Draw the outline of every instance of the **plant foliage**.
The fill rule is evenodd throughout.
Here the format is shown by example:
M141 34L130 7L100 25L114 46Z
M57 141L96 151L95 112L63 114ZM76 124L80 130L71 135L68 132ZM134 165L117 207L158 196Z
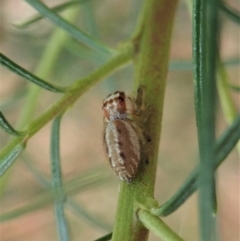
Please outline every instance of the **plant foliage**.
M32 18L17 25L20 28L28 27L42 19L46 18L59 28L65 31L64 35L55 35L53 44L59 49L54 53L47 49L45 54L52 60L56 60L61 48L65 45L66 35L76 41L75 46L89 57L92 52L91 59L101 55L101 61L106 61L84 77L76 79L73 83L66 87L60 87L47 81L50 71L43 72L46 66L43 61L38 74L32 73L1 53L0 58L0 64L4 67L34 84L36 88L29 91L29 98L32 102L27 101L25 114L23 114L23 120L24 131L18 131L12 126L4 115L0 111L0 126L8 134L14 136L0 152L0 178L7 176L2 181L0 188L1 195L11 175L6 175L7 171L11 169L13 163L18 160L30 139L52 120L50 148L51 181L45 178L43 174L23 156L24 162L45 190L27 205L22 207L1 213L0 221L5 222L15 219L50 204L54 207L59 241L70 241L69 221L66 212L67 207L73 211L76 215L97 227L103 229L106 235L95 240L131 241L136 240L147 241L149 230L164 241L182 241L184 239L158 217L173 214L195 191L198 191L200 237L202 241L209 241L217 237L213 213L217 215L217 199L215 174L216 170L238 143L240 136L240 116L237 112L230 93L232 89L239 91L239 87L230 84L221 56L219 46L221 25L219 19L220 11L236 24L240 24L238 12L217 0L194 0L192 9L193 53L193 62L173 62L169 65L170 46L175 15L178 4L178 0L144 0L133 35L120 46L114 49L102 43L98 39L75 25L72 18L66 19L58 13L67 9L72 16L78 4L87 5L90 1L69 1L51 8L39 0L25 0L39 13ZM131 183L121 182L120 187L115 221L113 225L104 222L96 216L88 212L80 203L73 200L70 194L98 186L109 180L108 174L104 175L104 171L98 168L80 176L78 180L71 180L64 182L61 164L60 131L60 123L66 112L85 93L92 87L130 61L134 64L134 86L133 90L135 94L139 86L144 86L144 92L143 105L149 107L138 117L144 133L148 133L149 141L143 143L143 155L138 176ZM160 206L154 196L163 110L168 66L173 69L183 70L192 66L194 77L194 91L196 120L199 157L199 163L171 198ZM37 92L42 89L61 94L58 100L32 121L28 119L33 113L37 99ZM218 139L215 133L217 124L216 109L218 100L217 93L218 91L229 126ZM239 59L234 63L239 65ZM51 67L55 62L51 61Z

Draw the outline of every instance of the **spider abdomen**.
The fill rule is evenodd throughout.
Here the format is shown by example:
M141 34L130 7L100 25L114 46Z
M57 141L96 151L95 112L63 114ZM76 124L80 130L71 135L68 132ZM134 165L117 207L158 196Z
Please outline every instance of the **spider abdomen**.
M115 174L121 179L127 181L131 181L135 176L137 172L138 167L140 160L140 145L139 141L138 136L130 120L126 119L122 120L123 119L114 119L107 122L104 133L104 140L109 158L110 165Z

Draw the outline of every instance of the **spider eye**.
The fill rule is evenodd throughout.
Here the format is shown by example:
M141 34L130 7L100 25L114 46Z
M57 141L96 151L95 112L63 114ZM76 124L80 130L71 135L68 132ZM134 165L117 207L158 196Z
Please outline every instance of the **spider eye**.
M118 99L122 102L124 101L124 99L121 95Z

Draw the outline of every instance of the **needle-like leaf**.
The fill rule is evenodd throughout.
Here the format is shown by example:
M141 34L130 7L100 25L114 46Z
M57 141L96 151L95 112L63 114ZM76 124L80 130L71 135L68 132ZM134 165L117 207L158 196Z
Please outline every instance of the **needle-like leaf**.
M1 53L0 54L0 64L7 68L18 75L45 89L54 92L63 92L67 91L67 88L62 87L58 87L51 84L43 80L29 72L5 56Z
M113 233L108 233L110 234L107 234L102 237L95 240L93 241L106 241L111 240L112 234Z
M70 1L59 4L54 7L50 8L52 11L59 12L63 11L75 5L83 4L84 2L88 1L88 2L92 0L73 0L75 1ZM14 25L18 28L26 28L30 26L35 23L44 18L42 15L38 14L37 14L22 22L15 24Z
M20 144L14 147L8 154L8 155L3 158L0 163L0 177L5 173L14 162L24 149L25 147L25 143L21 143L23 144Z
M226 16L234 22L238 24L240 24L240 13L235 9L233 9L226 4L227 3L223 3L220 5L220 9L226 14Z
M197 167L189 176L182 186L178 190L168 201L157 209L152 209L152 213L158 216L166 216L170 214L176 210L196 191L198 187L198 183L199 167ZM216 155L215 169L219 167L219 166L229 154L239 141L240 137L240 113L232 124L221 136L218 140L215 147Z
M0 110L0 127L9 134L12 135L17 136L19 136L25 133L21 132L20 132L14 129L7 120L4 116L2 112Z
M41 2L37 0L25 0L43 15L57 25L62 28L66 31L73 37L78 40L83 44L103 54L107 54L109 55L114 52L102 44L101 44L95 40L90 36L78 28L73 25L69 23L60 16L55 12L50 9L45 5Z
M55 216L57 224L58 230L59 240L62 241L66 241L70 240L69 236L69 232L66 218L64 212L64 206L65 196L63 192L62 183L61 167L60 158L60 148L59 150L60 142L60 124L62 116L62 114L54 119L52 128L51 139L51 159L52 181L52 188L53 188L56 195L55 196Z

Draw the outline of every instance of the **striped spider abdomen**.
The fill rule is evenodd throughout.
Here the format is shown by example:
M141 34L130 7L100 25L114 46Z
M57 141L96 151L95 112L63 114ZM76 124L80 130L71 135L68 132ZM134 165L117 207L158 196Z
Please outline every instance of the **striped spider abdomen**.
M125 96L124 92L116 92L105 99L103 103L103 107L105 118L106 123L104 133L104 142L109 159L110 166L116 175L121 179L128 182L132 180L136 175L138 167L140 160L140 142L135 128L133 124L132 115L135 110L135 104L130 98Z

